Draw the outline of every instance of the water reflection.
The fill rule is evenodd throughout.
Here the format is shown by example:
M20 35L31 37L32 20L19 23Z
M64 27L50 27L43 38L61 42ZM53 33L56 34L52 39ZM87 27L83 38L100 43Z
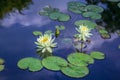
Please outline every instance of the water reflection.
M99 24L105 27L108 31L113 32L117 30L120 30L120 23L119 25L120 19L120 8L117 6L118 2L110 2L106 0L85 0L89 3L87 4L96 4L94 5L101 3L103 4L100 6L106 6L106 10L105 8L104 11L102 14L102 20L98 22Z
M6 16L11 14L10 13L16 12L17 9L18 11L18 12L22 14L22 10L26 8L26 9L30 8L28 7L30 3L31 5L33 3L32 0L0 0L0 19L2 19Z

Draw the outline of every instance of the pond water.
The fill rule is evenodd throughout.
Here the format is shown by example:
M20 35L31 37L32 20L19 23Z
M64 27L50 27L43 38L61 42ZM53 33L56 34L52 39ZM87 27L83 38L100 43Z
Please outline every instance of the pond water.
M17 67L17 62L21 59L25 57L34 57L39 58L39 57L36 53L36 45L33 43L36 41L37 37L33 36L32 32L36 30L38 30L44 32L47 30L50 30L55 31L55 26L58 25L64 24L64 25L66 29L62 31L61 32L60 36L56 40L58 44L58 47L54 49L53 55L59 56L66 59L69 54L75 52L75 50L72 43L70 42L64 42L63 39L66 38L72 39L74 34L76 33L74 22L77 20L80 20L87 19L78 14L70 13L72 12L67 11L67 2L72 1L74 0L52 0L54 1L48 0L27 0L25 3L23 0L19 0L26 4L20 4L14 7L14 11L11 10L10 6L9 6L2 11L1 7L0 10L0 19L1 17L0 24L0 58L3 58L5 61L5 69L1 72L0 73L0 80L120 80L120 50L118 47L120 44L120 37L114 31L120 29L120 23L119 25L120 19L120 7L117 11L117 8L114 8L106 2L103 3L98 0L75 0L73 1L78 1L86 3L90 2L88 1L94 1L91 3L95 2L95 4L101 6L105 9L108 9L108 11L104 11L102 15L104 15L104 16L102 20L107 22L107 29L111 30L110 36L111 34L111 39L105 39L101 38L98 32L94 31L93 30L93 35L91 38L91 42L84 50L88 52L95 51L99 51L104 52L105 56L105 60L96 60L94 64L89 66L90 72L88 75L82 78L72 78L65 75L58 71L58 72L51 71L44 68L40 71L36 72L30 72L27 70L22 70ZM72 16L71 17L71 18L72 19L67 22L59 22L51 20L47 17L43 16L41 16L38 14L41 9L47 5L51 5L52 7L59 8L61 12L67 13ZM13 4L17 4L16 1L12 0L8 0L8 1L11 5ZM3 5L1 4L3 0L0 1L0 6L4 7L5 6L9 4ZM107 15L105 14L109 15L108 19L104 18ZM114 17L117 16L117 18L113 19L109 17ZM112 25L113 27L108 27ZM13 1L14 2L9 2L9 1ZM102 0L100 1L104 1L106 0ZM98 24L100 24L99 21Z

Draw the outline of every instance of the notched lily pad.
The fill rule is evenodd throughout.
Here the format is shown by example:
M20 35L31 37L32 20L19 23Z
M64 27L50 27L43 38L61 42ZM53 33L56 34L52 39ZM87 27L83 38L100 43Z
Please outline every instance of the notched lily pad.
M67 7L68 5L68 10L74 13L80 14L81 13L86 10L85 9L86 4L81 2L73 1L69 2L68 1Z
M76 21L74 24L79 27L79 25L86 25L88 28L93 29L97 26L97 24L88 20L78 20L80 21Z
M105 57L104 53L95 51L96 52L91 52L90 56L96 59L104 59Z
M38 71L42 69L43 67L40 60L35 58L29 57L28 58L24 58L20 60L19 61L17 64L17 66L21 69L29 69L29 71L34 71L32 72L37 71Z
M42 63L44 67L50 70L52 70L57 71L61 69L61 67L63 67L67 66L67 61L64 59L60 57L54 56L49 56L51 57L47 57L42 60Z
M87 67L83 66L78 66L80 67L76 66L70 64L66 67L62 67L61 69L62 73L63 73L68 76L71 77L76 78L80 78L84 77L89 73L89 69Z
M84 12L82 15L85 17L90 17L92 19L101 19L102 16L99 14L95 12Z
M67 60L72 64L78 66L88 66L88 64L93 64L94 63L94 59L90 56L88 54L80 53L74 53L70 54L67 58Z
M99 13L103 12L105 10L101 7L96 5L89 5L85 7L87 11L89 11Z

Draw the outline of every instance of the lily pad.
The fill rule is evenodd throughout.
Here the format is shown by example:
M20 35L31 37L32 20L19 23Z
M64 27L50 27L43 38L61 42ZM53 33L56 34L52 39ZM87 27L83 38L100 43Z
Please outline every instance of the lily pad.
M117 4L120 9L120 2Z
M94 59L90 56L88 54L80 53L72 53L74 54L70 54L67 58L68 61L72 64L78 66L88 66L88 64L93 64L94 63Z
M99 14L95 12L84 12L82 15L85 17L90 17L92 19L101 19L102 16Z
M0 65L4 64L5 61L1 58L0 59Z
M20 69L29 69L29 71L34 71L32 72L37 71L38 71L42 69L43 67L40 60L35 58L29 57L28 58L24 58L19 61L18 64L17 64Z
M48 15L54 12L59 12L59 9L55 8L52 8L51 6L47 6L43 8L44 9L40 11L39 14L43 16L50 16Z
M80 21L76 21L74 24L79 27L81 25L85 25L91 29L94 29L97 25L97 24L91 21L87 20L78 20Z
M111 37L109 33L107 33L109 32L104 29L100 29L99 31L100 35L103 39L110 39Z
M105 57L104 53L95 51L96 52L93 52L89 55L92 57L96 59L104 59Z
M58 19L58 21L66 21L70 20L70 16L67 14L61 13L61 14Z
M37 36L41 36L42 34L43 33L39 31L35 31L34 30L33 35Z
M109 0L107 1L114 2L119 2L120 0Z
M68 76L71 77L76 78L80 78L84 77L89 73L89 69L88 68L84 66L81 66L77 67L79 66L70 65L66 67L62 67L61 69L62 73L63 73Z
M50 70L52 70L57 71L61 69L61 67L63 67L67 66L67 61L64 59L60 57L54 56L49 56L51 57L47 57L42 60L42 63L44 67Z
M85 12L85 8L86 4L81 2L73 1L69 2L68 1L67 7L68 5L68 10L74 13L78 13L79 14L83 12L84 10Z
M61 25L60 26L56 25L55 28L61 30L65 30L65 26Z
M55 13L51 13L49 16L49 18L53 20L57 20L61 14L58 12L53 12Z
M4 65L0 65L0 71L3 71L5 66Z
M105 10L101 7L96 5L88 5L87 7L86 5L86 10L89 11L99 13L103 12Z
M66 14L59 12L53 12L55 13L51 13L49 16L49 18L53 20L64 21L68 21L70 18L71 17L67 14Z

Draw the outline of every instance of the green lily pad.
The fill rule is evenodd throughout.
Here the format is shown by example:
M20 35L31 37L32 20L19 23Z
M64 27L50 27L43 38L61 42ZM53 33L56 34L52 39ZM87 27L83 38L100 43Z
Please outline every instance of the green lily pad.
M70 77L77 78L81 78L86 76L87 74L88 76L89 70L88 68L84 66L81 66L77 67L79 66L70 65L66 67L62 67L61 69L62 73L63 73L68 76Z
M67 66L67 61L65 59L55 56L49 56L51 57L47 57L42 60L42 63L44 67L50 70L52 70L57 71L61 69L61 67L63 67Z
M96 52L91 52L90 56L96 59L104 59L105 57L104 53L95 51Z
M4 65L0 65L0 71L3 71L5 66Z
M38 31L33 31L33 35L37 36L41 36L42 34L42 32Z
M85 17L90 17L92 19L101 19L102 16L99 14L95 12L84 12L82 15Z
M53 12L55 13L51 13L49 16L49 18L53 20L57 20L61 14L58 12Z
M76 21L74 24L79 27L81 25L86 25L88 28L93 29L97 26L97 24L88 20L78 20L80 21Z
M117 4L120 9L120 2Z
M101 7L96 5L88 5L87 7L86 5L86 10L92 12L100 13L104 11L105 10Z
M71 17L67 14L66 14L59 12L53 12L55 13L51 13L49 16L49 18L53 20L64 21L68 21L70 18Z
M109 0L107 1L114 2L119 2L120 0Z
M110 39L111 37L109 33L107 33L109 32L104 29L100 29L99 31L100 35L103 39Z
M19 61L17 65L20 69L29 69L29 71L34 71L32 72L37 71L38 71L42 69L43 67L40 60L35 58L29 57L28 58L24 58Z
M61 25L60 26L56 25L55 28L61 30L65 30L65 26Z
M68 61L72 64L78 66L88 66L88 64L93 64L94 63L94 59L90 56L88 54L80 53L72 53L74 54L70 54L67 58Z
M50 16L48 15L55 12L59 12L59 9L55 8L52 8L51 6L48 6L44 7L42 11L39 12L40 15L45 16Z
M66 21L70 20L70 16L67 14L61 13L61 14L58 19L58 21Z
M4 64L5 61L1 58L0 59L0 65Z
M68 2L67 7L68 5L68 10L74 13L80 14L81 13L86 10L85 9L86 4L82 3L83 2L72 1L70 2Z

